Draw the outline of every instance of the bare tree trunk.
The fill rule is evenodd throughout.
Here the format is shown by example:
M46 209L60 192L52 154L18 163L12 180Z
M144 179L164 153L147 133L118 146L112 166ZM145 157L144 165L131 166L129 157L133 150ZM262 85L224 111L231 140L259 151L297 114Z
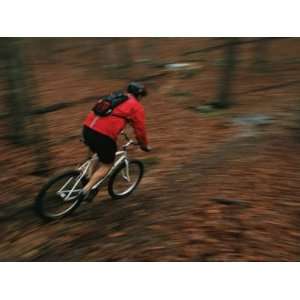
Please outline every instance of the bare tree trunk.
M33 117L33 100L35 95L34 82L31 71L27 60L25 60L25 43L24 39L18 38L7 38L1 40L3 64L4 64L4 74L7 85L6 107L8 111L9 133L9 137L12 142L19 145L30 144L33 148L36 158L36 170L33 172L47 172L50 159L47 142L46 125L41 118Z
M104 58L105 56L105 64L108 65L113 66L117 64L117 56L115 44L115 38L107 38L105 45Z
M257 40L254 54L254 59L253 63L254 67L257 71L263 71L267 70L268 66L269 66L268 61L268 51L270 47L271 39L262 39L258 41Z
M109 38L106 44L104 54L106 58L106 62L105 66L108 71L108 75L113 78L121 78L129 76L130 68L133 62L130 49L129 40L126 38Z
M116 38L107 38L105 41L104 47L103 52L102 50L104 60L102 61L104 62L102 66L106 71L106 75L110 78L116 78L118 74L118 55L117 51Z
M152 64L155 64L157 60L157 53L159 46L160 39L159 38L155 38L147 37L145 38L141 38L142 46L142 56L141 58L145 60L145 62Z
M34 153L36 162L35 169L32 173L39 175L48 174L51 162L51 157L49 149L49 141L47 128L47 124L46 120L45 115L41 115L37 116L32 113L34 108L35 99L39 98L37 93L36 82L34 78L32 66L32 62L34 61L34 55L35 51L34 44L31 43L27 45L26 50L29 48L26 58L27 62L24 66L24 70L26 75L26 94L28 101L28 122L30 125L30 130L28 130L28 134L30 137L30 143L33 148Z
M220 108L228 108L232 103L231 94L232 96L232 83L234 78L237 62L237 47L236 43L238 38L227 38L228 44L225 48L224 56L225 56L224 66L222 70L218 85L217 97L216 101L212 103L215 107Z
M4 70L4 74L7 84L7 95L5 99L6 108L8 112L8 119L10 132L8 134L11 141L16 144L25 144L27 139L26 126L26 116L28 112L28 99L25 92L24 67L20 48L22 43L21 39L13 38L3 38L1 41L2 55Z
M130 39L128 38L118 38L117 41L117 50L119 65L123 68L130 68L133 62L130 49Z

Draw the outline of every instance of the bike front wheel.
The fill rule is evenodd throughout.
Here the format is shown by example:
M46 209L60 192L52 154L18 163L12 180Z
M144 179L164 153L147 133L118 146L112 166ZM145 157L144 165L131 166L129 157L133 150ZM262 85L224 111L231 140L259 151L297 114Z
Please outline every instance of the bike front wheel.
M130 160L127 165L124 161L113 173L110 178L108 182L108 191L110 195L113 199L120 199L128 196L135 190L143 176L144 171L144 167L142 162L138 160Z
M78 196L80 192L84 186L86 182L85 178L83 178L78 170L69 170L71 171L66 171L52 178L44 185L39 193L36 198L35 203L35 210L40 217L46 220L51 220L58 219L67 215L74 211L80 204L81 201Z

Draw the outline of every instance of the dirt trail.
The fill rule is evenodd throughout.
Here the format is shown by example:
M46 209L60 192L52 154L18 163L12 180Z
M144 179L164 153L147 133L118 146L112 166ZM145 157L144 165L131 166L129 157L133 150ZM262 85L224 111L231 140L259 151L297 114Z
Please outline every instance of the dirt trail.
M268 155L269 160L276 159L270 152L274 137L268 134L258 137L238 137L233 136L221 145L214 145L215 149L208 152L203 149L184 162L178 163L162 172L160 168L149 171L140 187L129 199L118 201L111 201L105 193L101 194L103 202L96 199L94 203L82 207L70 217L57 222L45 224L37 219L29 206L25 206L1 221L4 230L0 250L2 260L81 261L116 261L151 261L246 260L293 260L297 260L300 254L297 246L299 242L298 228L290 219L292 214L295 218L300 212L300 206L293 206L293 210L287 210L287 203L280 202L280 199L272 198L272 203L258 203L259 199L255 199L252 188L259 183L261 173L265 170L262 159L256 155ZM278 237L275 230L284 231L285 227L293 228L292 234ZM299 165L289 170L286 175L293 179L293 172L299 170ZM264 187L260 191L256 186L255 193L264 197ZM289 183L280 178L278 186ZM288 219L281 215L284 205ZM225 203L218 201L218 197L224 198ZM191 118L199 118L189 111ZM282 219L280 223L276 224L276 218ZM251 176L250 172L256 172L255 177ZM277 229L267 229L271 225ZM281 243L285 243L285 253ZM269 248L273 250L271 255Z
M17 206L8 205L2 209L3 218L2 222L5 233L3 234L4 238L1 244L0 252L4 260L117 260L121 259L130 260L165 259L161 257L148 256L144 254L150 249L169 249L167 259L174 259L173 247L161 246L162 242L173 243L164 232L165 221L169 223L168 219L171 212L167 206L169 202L173 203L176 192L173 187L172 177L184 180L185 175L184 171L181 175L176 172L178 166L171 162L167 161L166 168L155 169L146 173L145 180L135 194L125 201L113 201L106 199L102 202L97 201L80 209L71 217L55 223L44 224L38 220L32 211L31 202ZM180 210L180 202L173 206L174 210ZM188 112L193 118L198 119L193 113ZM164 153L161 153L160 159L164 160ZM190 144L186 143L185 150L187 150ZM176 161L181 161L179 156ZM103 198L108 198L105 193Z
M216 71L208 62L199 73L189 78L183 78L181 74L170 75L152 81L151 101L144 102L148 117L149 138L155 150L147 155L136 150L132 150L132 156L146 161L146 174L137 191L127 199L112 202L104 190L91 204L81 206L73 215L58 222L44 223L35 216L32 210L32 201L40 186L47 178L33 175L32 170L35 163L30 147L14 148L2 137L0 146L2 155L0 184L5 187L1 196L0 211L0 261L185 261L278 260L282 261L300 260L300 219L299 187L300 183L299 142L296 138L297 111L299 90L298 85L290 85L265 91L263 87L281 84L283 77L298 77L299 70L274 71L272 75L239 75L236 86L236 101L231 109L210 114L202 114L191 108L206 103L214 94ZM45 115L50 143L49 147L53 160L51 164L52 171L76 165L86 154L86 149L80 144L75 131L81 123L90 104L82 103ZM42 105L53 105L63 99L81 99L94 95L99 88L99 80L67 65L54 65L40 66L40 80L48 83L47 89L39 91L45 96ZM259 125L234 124L234 118L258 114L266 115L273 121L269 124ZM120 87L124 81L103 80L99 93ZM64 82L63 70L75 75ZM65 112L73 117L65 121ZM0 125L1 133L5 132L5 126ZM59 74L57 80L53 80L55 74Z

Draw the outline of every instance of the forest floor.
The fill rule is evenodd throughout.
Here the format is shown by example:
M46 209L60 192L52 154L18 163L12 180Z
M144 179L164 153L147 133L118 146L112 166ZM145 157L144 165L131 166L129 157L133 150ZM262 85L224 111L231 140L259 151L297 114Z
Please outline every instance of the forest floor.
M146 173L138 189L127 199L112 201L104 188L92 203L83 205L69 217L54 222L44 223L34 214L32 207L35 196L47 177L33 174L32 169L36 163L33 148L28 146L15 148L3 138L6 125L1 123L1 182L0 223L0 261L296 261L300 259L300 162L298 158L300 149L299 118L299 85L292 80L299 77L300 69L298 65L274 65L271 72L263 73L239 72L235 84L234 102L230 109L217 111L202 111L200 106L211 100L214 87L212 79L217 77L216 69L205 67L194 73L174 72L150 81L151 93L144 103L147 114L147 126L153 151L148 154L133 149L130 156L142 159L146 166ZM64 168L77 165L86 156L86 148L79 142L80 125L92 102L82 102L62 110L46 114L44 120L48 125L51 174ZM42 80L50 82L54 75L58 76L54 85L39 91L43 96L42 105L63 101L58 91L64 90L64 97L78 100L95 95L95 90L100 94L119 87L123 84L123 80L95 79L69 67L72 79L59 78L59 65L45 67Z

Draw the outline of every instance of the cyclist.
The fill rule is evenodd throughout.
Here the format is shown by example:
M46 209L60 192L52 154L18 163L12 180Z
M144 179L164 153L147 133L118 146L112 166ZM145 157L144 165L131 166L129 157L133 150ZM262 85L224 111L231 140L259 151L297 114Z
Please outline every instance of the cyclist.
M126 96L127 95L128 99L114 108L112 113L108 116L102 117L97 116L93 111L89 112L83 124L83 135L85 142L93 153L97 153L98 159L101 163L101 166L97 169L98 161L95 161L91 169L89 181L84 187L80 195L83 200L88 200L88 196L92 188L100 179L104 177L111 168L114 162L117 149L116 140L128 122L133 127L136 138L142 150L147 152L151 149L148 145L148 141L145 126L145 116L144 109L140 102L140 100L148 94L143 84L136 82L132 82L128 84Z

